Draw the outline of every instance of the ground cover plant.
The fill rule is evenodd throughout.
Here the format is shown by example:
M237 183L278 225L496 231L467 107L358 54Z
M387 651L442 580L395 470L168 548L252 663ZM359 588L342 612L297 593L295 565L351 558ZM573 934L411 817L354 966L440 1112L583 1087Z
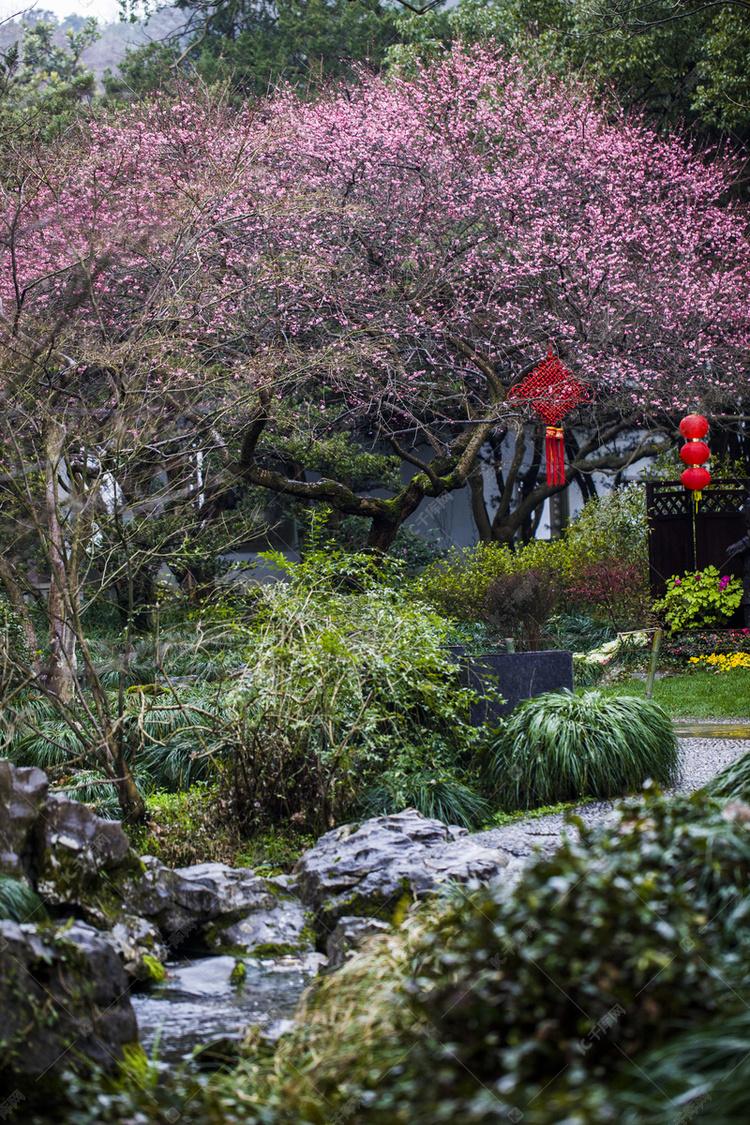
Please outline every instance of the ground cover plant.
M660 664L670 667L683 668L688 665L693 657L705 657L714 654L730 654L750 649L750 629L734 629L708 630L692 629L685 632L664 634L660 651Z

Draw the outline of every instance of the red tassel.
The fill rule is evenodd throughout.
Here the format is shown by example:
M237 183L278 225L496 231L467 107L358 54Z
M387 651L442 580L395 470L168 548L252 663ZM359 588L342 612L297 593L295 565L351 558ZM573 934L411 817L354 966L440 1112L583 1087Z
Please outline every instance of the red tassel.
M547 426L545 436L545 455L547 478L547 485L554 485L556 474L554 452L554 428Z
M562 486L565 484L565 454L562 428L558 428L555 433L556 455L555 459L556 463L557 475L556 484Z

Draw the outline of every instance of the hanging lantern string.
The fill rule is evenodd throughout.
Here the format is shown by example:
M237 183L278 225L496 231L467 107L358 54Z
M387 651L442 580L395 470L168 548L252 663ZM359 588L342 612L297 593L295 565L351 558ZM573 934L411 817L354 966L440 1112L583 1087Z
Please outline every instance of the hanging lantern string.
M702 464L710 458L709 446L701 439L708 433L709 423L701 414L691 414L682 419L679 426L680 432L687 440L680 450L680 457L687 468L681 473L681 480L684 486L692 491L694 504L696 509L702 496L702 490L710 483L711 473Z
M545 445L547 484L553 486L565 486L565 458L563 429L560 424L563 418L579 404L593 400L593 391L590 386L575 379L571 373L553 353L549 345L547 357L523 380L511 388L507 395L507 401L530 406L546 424Z

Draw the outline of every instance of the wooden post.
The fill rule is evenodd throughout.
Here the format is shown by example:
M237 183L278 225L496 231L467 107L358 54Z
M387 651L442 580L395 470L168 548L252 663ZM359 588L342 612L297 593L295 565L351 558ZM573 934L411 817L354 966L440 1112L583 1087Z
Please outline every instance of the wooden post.
M647 677L644 697L651 700L658 660L658 656L663 635L663 629L657 628L654 636L649 667Z

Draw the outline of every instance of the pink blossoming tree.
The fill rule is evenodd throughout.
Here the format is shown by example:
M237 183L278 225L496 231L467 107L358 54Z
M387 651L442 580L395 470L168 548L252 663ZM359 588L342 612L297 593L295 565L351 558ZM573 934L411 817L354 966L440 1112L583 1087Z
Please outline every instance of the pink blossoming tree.
M2 397L0 493L5 520L20 529L5 539L0 575L8 597L23 615L25 536L38 544L49 574L50 693L69 701L77 689L76 642L90 682L96 675L80 637L81 596L103 537L117 544L122 578L137 568L134 531L165 511L205 523L220 511L230 490L245 483L370 520L370 545L384 549L421 501L470 485L481 537L508 540L556 489L540 480L541 433L506 394L553 347L574 374L595 386L596 404L580 410L568 429L567 484L653 450L673 411L715 412L745 395L750 314L746 209L726 205L727 167L701 162L681 145L597 105L584 89L530 73L496 52L458 50L432 66L385 79L370 75L309 105L289 93L237 113L199 93L124 110L74 129L54 147L20 135L9 138L0 203ZM478 464L490 448L501 498L493 516L486 502ZM101 754L117 760L118 720L102 705ZM390 499L372 495L384 448L391 451ZM623 453L614 438L638 430L641 436Z

